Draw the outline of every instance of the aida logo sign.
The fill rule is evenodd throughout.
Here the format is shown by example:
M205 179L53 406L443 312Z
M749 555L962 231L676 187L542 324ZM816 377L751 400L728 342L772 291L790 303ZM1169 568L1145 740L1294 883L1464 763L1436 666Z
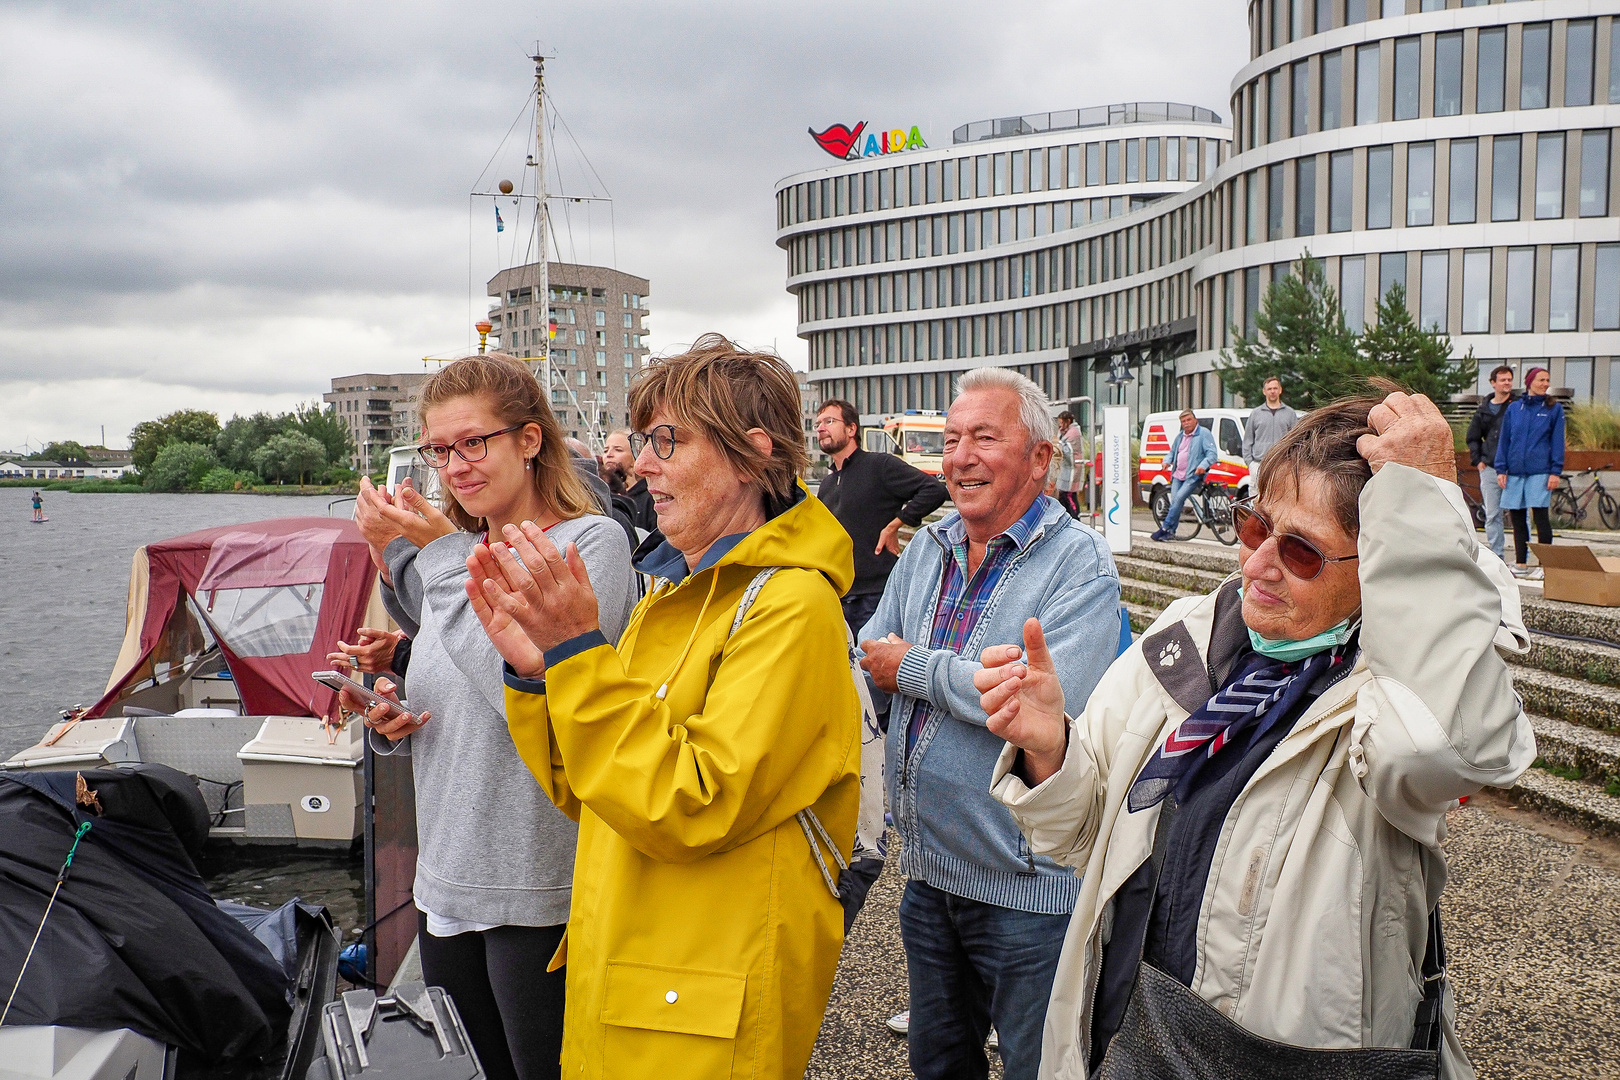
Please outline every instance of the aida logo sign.
M867 132L867 122L862 121L852 129L842 124L835 124L820 132L812 128L807 131L820 147L830 155L841 160L849 160L886 155L903 151L928 148L917 125L912 125L909 130L897 128L880 132Z

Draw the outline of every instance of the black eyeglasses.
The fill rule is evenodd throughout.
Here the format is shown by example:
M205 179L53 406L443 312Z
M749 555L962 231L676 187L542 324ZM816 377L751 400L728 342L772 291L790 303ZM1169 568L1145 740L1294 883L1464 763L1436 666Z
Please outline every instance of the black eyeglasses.
M1239 539L1244 547L1255 551L1274 535L1278 542L1278 556L1284 567L1291 575L1302 580L1313 580L1321 574L1326 564L1355 560L1359 555L1328 557L1309 540L1294 533L1275 533L1273 523L1255 508L1243 502L1232 505L1232 512Z
M451 452L469 463L483 460L488 454L487 444L490 439L523 429L527 423L521 423L500 430L482 435L469 436L449 444L439 443L424 444L418 447L418 455L428 466L437 469L449 465Z
M675 427L671 424L656 425L648 433L631 432L629 438L632 454L639 456L643 448L650 444L656 456L663 461L670 458L678 441L675 436Z

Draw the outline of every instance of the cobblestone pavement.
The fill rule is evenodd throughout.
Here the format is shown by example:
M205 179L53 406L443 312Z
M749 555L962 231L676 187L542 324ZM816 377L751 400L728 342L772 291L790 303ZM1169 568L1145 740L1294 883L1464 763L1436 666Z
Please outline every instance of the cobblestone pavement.
M1620 842L1587 834L1518 807L1493 793L1482 795L1451 816L1447 851L1452 875L1442 900L1453 981L1460 1006L1460 1034L1482 1080L1540 1077L1620 1077L1620 869ZM888 1032L883 1021L906 1007L905 963L895 919L903 881L886 869L852 931L807 1077L816 1080L883 1080L909 1077L904 1039ZM1001 1076L997 1061L990 1076Z

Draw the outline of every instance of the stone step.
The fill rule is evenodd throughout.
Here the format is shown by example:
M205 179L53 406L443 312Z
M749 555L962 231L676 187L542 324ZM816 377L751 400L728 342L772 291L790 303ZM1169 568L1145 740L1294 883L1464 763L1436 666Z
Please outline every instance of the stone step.
M1150 581L1121 577L1121 597L1128 607L1132 605L1151 610L1154 617L1176 600L1191 595L1197 595L1192 591Z
M1524 624L1533 631L1547 631L1590 638L1620 646L1620 608L1608 608L1543 599L1538 591L1520 589Z
M1583 828L1611 835L1620 835L1620 799L1607 794L1605 789L1595 784L1565 779L1539 768L1530 768L1506 793L1521 804L1572 822Z
M1620 779L1620 736L1532 713L1529 717L1536 735L1538 757L1554 765L1580 772L1583 779L1603 784Z
M1515 688L1523 700L1526 711L1601 731L1614 731L1620 728L1620 689L1596 684L1513 663L1510 668Z
M1210 592L1217 588L1230 571L1222 572L1144 558L1133 555L1114 555L1116 568L1121 576L1143 581L1151 582L1201 594Z
M1133 540L1131 552L1126 557L1209 571L1224 576L1238 567L1237 548L1197 542L1154 542L1137 535Z
M1533 631L1530 653L1522 662L1526 666L1604 686L1620 687L1620 647L1595 644L1583 641L1572 641L1548 636ZM1620 716L1614 722L1620 726Z

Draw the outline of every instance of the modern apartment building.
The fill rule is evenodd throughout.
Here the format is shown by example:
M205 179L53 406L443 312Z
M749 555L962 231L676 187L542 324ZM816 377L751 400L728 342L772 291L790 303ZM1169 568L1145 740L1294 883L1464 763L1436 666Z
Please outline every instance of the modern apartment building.
M1499 363L1545 366L1576 398L1620 402L1620 237L1613 128L1620 123L1620 37L1615 0L1255 0L1249 7L1251 61L1233 78L1231 126L1206 108L1146 102L986 121L957 128L950 145L854 159L786 178L777 185L778 243L788 254L788 288L799 300L799 334L809 343L811 381L856 403L865 418L949 403L953 375L986 362L1014 367L1038 381L1056 401L1126 402L1144 411L1227 402L1215 361L1238 333L1251 333L1263 290L1307 250L1322 260L1354 329L1372 320L1381 294L1399 281L1420 324L1449 332L1460 358L1472 348L1482 374Z
M502 271L488 282L488 295L496 300L489 317L494 327L491 347L524 358L546 357L548 323L556 330L548 345L555 375L551 388L551 403L565 429L574 437L585 438L629 425L627 396L630 385L646 361L648 280L604 267L553 262L548 264L549 295L544 305L536 295L539 267L534 263Z
M365 475L385 467L390 447L413 442L417 435L415 409L416 393L432 372L386 374L366 373L334 378L331 391L323 395L323 401L333 406L338 417L348 426L357 448L350 466Z

